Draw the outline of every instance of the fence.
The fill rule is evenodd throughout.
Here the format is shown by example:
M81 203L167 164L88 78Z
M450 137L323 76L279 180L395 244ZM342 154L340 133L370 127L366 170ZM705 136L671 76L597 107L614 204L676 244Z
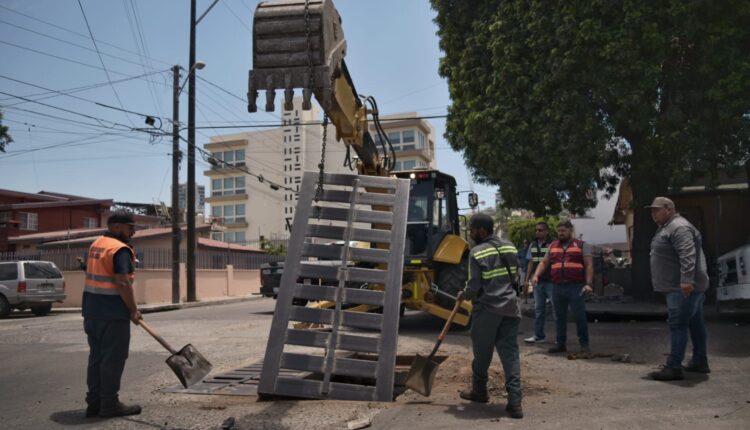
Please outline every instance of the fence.
M242 252L226 249L228 250L196 250L196 269L222 269L231 264L235 269L254 270L259 268L262 263L284 261L285 256L273 256L261 253L254 253ZM62 270L67 271L80 269L75 257L85 257L88 248L73 248L69 249L61 249L39 250L32 252L0 252L0 261L36 260L53 262ZM136 250L138 261L137 268L148 269L172 269L172 256L171 249L156 248ZM186 252L181 250L180 261L184 263L186 259Z

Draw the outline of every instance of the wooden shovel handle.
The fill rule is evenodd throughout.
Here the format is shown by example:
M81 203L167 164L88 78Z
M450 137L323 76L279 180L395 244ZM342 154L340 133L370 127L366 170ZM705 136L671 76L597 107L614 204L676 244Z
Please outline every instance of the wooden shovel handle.
M150 327L142 318L139 322L139 325L164 347L172 354L176 354L176 350L173 349L169 343L165 340Z
M453 320L459 309L463 300L463 292L459 292L456 298L455 304L453 309L442 330L438 338L441 343L444 339L451 325Z

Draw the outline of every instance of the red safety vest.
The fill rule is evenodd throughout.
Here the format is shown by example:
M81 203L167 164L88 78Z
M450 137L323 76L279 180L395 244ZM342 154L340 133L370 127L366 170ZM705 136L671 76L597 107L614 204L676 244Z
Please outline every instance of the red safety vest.
M583 260L583 242L577 239L573 239L569 241L567 248L563 248L559 240L555 240L549 247L549 259L551 267L551 276L553 284L579 283L583 283L585 279L585 274Z
M113 259L115 254L121 249L126 248L130 251L133 262L135 253L131 247L117 239L106 236L102 236L94 241L89 250L87 261L86 277L84 291L94 294L109 295L119 295L119 288L115 281L114 263ZM134 273L128 273L131 284L134 282Z

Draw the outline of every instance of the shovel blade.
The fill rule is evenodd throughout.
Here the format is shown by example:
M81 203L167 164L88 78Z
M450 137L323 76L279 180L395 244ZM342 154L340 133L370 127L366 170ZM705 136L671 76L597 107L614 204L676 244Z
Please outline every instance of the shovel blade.
M212 366L208 360L190 344L182 348L179 352L169 357L166 362L173 371L185 388L201 381L211 370Z
M433 360L428 357L423 357L417 354L413 362L405 382L406 387L416 392L425 396L430 396L434 380L440 363Z

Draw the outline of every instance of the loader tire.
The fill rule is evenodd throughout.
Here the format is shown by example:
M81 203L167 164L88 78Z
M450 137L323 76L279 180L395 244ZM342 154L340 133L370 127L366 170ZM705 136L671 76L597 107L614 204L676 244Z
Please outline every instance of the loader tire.
M455 297L465 287L468 276L468 263L469 253L465 252L459 264L442 264L438 269L436 276L436 281L437 285L440 290ZM436 304L447 309L452 309L455 304L455 300L449 298L439 294L436 297Z

